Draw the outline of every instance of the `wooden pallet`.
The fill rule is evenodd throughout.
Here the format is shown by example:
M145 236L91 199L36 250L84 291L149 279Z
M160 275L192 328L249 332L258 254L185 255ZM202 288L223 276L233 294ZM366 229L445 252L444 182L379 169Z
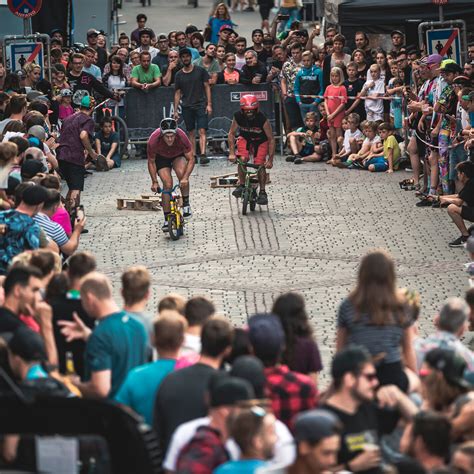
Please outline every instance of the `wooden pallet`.
M117 198L117 209L122 210L128 210L151 211L157 211L161 210L161 196L155 195L151 196L144 195L140 198Z
M209 179L211 180L210 187L213 188L232 188L237 186L238 180L237 173L232 173L228 174L216 176L213 176ZM271 183L269 172L266 175L266 185Z

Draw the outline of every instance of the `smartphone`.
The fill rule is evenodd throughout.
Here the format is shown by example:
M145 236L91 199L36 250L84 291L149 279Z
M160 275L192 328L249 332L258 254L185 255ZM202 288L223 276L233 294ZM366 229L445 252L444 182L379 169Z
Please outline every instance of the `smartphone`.
M84 210L84 206L82 205L80 205L76 207L76 219L79 220L83 220L85 216Z
M286 21L289 20L290 16L289 14L279 14L277 17L278 20Z

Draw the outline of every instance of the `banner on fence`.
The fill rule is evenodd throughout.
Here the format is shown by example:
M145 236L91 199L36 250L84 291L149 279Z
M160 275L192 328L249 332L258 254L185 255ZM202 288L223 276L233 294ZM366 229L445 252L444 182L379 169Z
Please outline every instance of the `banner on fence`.
M125 116L129 131L130 139L135 140L147 140L150 135L159 125L163 118L172 116L174 112L174 87L160 87L155 89L144 91L133 89L128 90L125 100ZM260 109L267 117L275 131L275 112L273 91L271 84L251 85L239 85L212 85L212 103L213 113L209 120L208 136L215 138L225 138L228 134L234 113L240 109L239 103L241 95L252 93L257 96L260 103ZM180 127L185 129L184 121L179 123Z

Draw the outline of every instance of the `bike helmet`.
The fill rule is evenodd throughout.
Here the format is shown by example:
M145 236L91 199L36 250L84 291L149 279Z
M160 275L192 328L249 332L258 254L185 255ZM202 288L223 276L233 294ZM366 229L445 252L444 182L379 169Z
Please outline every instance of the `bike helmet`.
M176 133L178 127L177 126L177 121L172 118L164 118L161 122L160 124L160 128L163 134L168 133Z
M72 90L68 89L64 88L66 89L61 89L60 94L63 97L72 97L73 95L73 94Z
M249 94L242 96L240 100L240 107L242 111L247 110L251 110L258 111L259 105L258 100L256 96L252 94Z

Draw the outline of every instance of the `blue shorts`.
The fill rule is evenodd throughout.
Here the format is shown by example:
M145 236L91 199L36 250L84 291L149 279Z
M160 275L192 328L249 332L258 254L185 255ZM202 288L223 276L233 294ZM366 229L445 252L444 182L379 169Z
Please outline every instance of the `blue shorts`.
M311 155L314 153L314 145L310 144L305 144L301 150L299 154L303 157Z
M206 106L197 108L182 107L182 115L185 123L186 129L188 132L192 131L196 129L208 129L208 116L206 110Z

